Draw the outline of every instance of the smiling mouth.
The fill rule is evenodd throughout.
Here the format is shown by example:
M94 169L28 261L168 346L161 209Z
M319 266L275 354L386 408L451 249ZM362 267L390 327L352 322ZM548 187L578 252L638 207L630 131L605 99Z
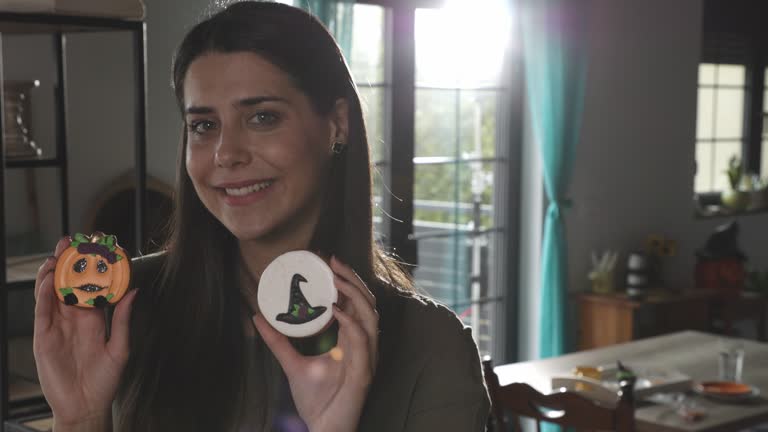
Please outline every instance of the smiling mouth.
M231 196L243 196L266 189L274 183L274 179L265 181L242 187L234 188L223 188L226 195Z
M93 284L86 284L76 288L83 291L91 293L93 292L97 292L105 289L105 287L103 287Z

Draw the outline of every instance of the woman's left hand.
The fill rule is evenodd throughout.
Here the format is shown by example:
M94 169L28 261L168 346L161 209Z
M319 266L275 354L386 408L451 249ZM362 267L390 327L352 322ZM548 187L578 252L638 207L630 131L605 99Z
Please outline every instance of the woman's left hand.
M337 346L323 355L309 357L300 355L286 337L277 331L258 312L253 318L254 325L267 345L280 363L287 377L298 413L312 432L336 431L340 432L356 430L369 387L375 374L378 349L378 316L375 297L355 272L334 257L330 264L335 275L334 281L343 301L343 310L334 304L334 315L339 323Z

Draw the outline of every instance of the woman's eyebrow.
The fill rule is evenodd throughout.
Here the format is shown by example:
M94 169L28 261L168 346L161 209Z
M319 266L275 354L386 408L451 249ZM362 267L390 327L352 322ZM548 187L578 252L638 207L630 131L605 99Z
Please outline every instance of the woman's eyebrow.
M185 108L185 114L209 114L213 112L213 108L209 107L201 106L189 106Z
M253 97L248 97L239 100L235 103L240 106L251 106L260 104L266 102L279 102L288 103L287 99L281 97L275 96L255 96Z
M243 107L247 107L256 105L267 102L277 102L288 103L288 100L282 97L274 96L254 96L237 100L234 104L236 106ZM214 112L213 107L201 106L189 106L185 108L185 114L210 114Z

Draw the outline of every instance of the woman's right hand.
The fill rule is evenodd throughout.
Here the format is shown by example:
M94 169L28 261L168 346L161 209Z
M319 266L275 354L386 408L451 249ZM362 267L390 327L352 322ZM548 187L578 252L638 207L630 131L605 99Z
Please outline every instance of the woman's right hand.
M132 304L136 294L135 290L129 291L117 305L113 315L110 340L106 341L105 315L102 309L88 309L65 305L55 295L53 277L58 257L69 245L72 240L65 236L58 243L53 257L49 257L41 266L38 272L35 285L34 354L42 390L53 412L56 432L68 430L86 431L102 431L111 430L112 403L129 353L129 321Z

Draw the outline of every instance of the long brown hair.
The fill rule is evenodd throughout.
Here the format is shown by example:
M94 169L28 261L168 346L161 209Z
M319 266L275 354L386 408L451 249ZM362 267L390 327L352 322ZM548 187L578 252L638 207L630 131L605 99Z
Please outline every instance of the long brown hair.
M184 132L177 167L177 185L175 209L165 264L156 285L141 288L134 307L131 332L131 354L118 395L118 429L122 431L221 430L231 427L237 412L237 396L243 394L244 359L243 302L239 287L237 239L206 209L198 197L185 168L186 136ZM411 289L410 280L393 259L384 254L373 241L372 223L370 155L358 93L340 49L323 25L309 14L299 9L277 3L245 1L233 4L192 28L176 52L173 67L173 83L179 107L183 113L183 85L187 70L194 60L208 52L254 52L279 67L310 100L317 113L328 114L340 98L346 99L349 107L349 130L345 153L335 157L330 173L324 207L310 247L347 262L377 294L392 289Z

